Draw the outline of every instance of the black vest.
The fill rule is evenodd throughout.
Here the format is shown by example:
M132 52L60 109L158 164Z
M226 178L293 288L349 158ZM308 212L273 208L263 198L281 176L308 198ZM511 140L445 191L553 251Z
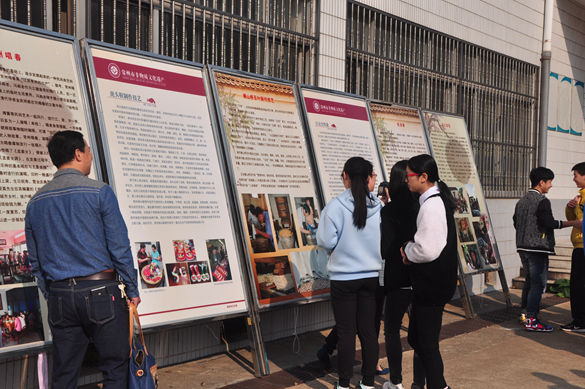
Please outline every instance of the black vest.
M411 280L415 296L415 301L420 305L428 306L445 305L452 299L456 289L457 283L457 269L458 265L457 242L455 220L452 211L444 201L448 231L447 241L446 245L437 259L431 262L425 263L413 263L411 266ZM429 197L440 196L437 194Z

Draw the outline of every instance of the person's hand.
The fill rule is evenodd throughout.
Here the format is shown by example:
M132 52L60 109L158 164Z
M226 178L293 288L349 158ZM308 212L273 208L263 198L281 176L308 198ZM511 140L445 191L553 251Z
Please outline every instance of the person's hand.
M141 301L141 299L138 295L137 297L132 297L127 300L128 302L128 307L130 303L131 301L137 308Z
M578 195L567 203L567 207L570 208L575 208L579 203L581 199L581 196Z
M576 220L576 225L573 227L578 229L580 230L582 229L582 225L583 219L578 219L580 220Z
M408 260L403 247L401 247L400 250L401 256L402 254L403 263L406 265L410 265L411 263L412 262Z

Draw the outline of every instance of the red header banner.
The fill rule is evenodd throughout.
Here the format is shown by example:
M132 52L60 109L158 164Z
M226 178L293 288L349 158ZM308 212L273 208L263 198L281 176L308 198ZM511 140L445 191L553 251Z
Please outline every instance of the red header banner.
M136 85L195 95L206 96L203 80L202 78L145 67L98 57L94 57L93 59L97 78L104 79Z
M318 99L306 97L305 99L305 103L308 113L321 114L326 115L366 121L369 120L364 102L364 106L359 106Z

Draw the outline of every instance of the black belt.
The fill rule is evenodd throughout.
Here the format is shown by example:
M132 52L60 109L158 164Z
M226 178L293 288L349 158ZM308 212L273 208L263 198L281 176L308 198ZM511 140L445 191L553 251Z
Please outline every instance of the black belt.
M106 280L115 280L117 275L117 273L112 270L106 270L95 274L83 277L72 277L62 281L70 280L74 280L75 282L84 281Z

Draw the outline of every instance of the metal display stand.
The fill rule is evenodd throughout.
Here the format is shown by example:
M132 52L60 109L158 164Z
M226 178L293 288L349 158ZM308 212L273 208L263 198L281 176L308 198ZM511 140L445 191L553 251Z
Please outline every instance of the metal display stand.
M203 115L209 115L214 141L214 145L217 155L221 177L214 177L214 182L221 182L218 187L224 190L227 198L231 197L231 188L227 181L227 176L225 162L222 156L220 141L211 91L205 68L201 65L186 61L178 60L158 55L120 47L90 40L83 40L86 77L91 90L94 103L93 110L96 121L99 126L103 144L107 145L108 140L105 134L105 124L104 109L101 105L98 87L92 60L91 49L95 48L125 55L130 60L134 57L177 67L177 69L186 68L199 70L204 84L207 106L201 107ZM260 377L269 373L266 361L263 341L260 331L258 314L251 291L247 269L242 260L237 260L246 303L246 308L244 312L224 313L217 315L200 317L194 316L176 321L165 321L163 325L157 328L164 328L175 325L183 325L187 322L194 324L246 316L247 330L253 357L255 376ZM237 214L234 209L231 201L226 201L230 223L230 228L235 244L236 258L246 258L241 254L241 245L238 241L239 236L235 232L235 222ZM104 156L105 171L108 171L110 180L114 181L114 175L112 169L112 157L110 147L104 147ZM194 114L190 110L184 114ZM235 258L232 258L232 265Z
M459 249L458 248L459 262L458 286L461 297L462 304L465 310L466 318L474 318L474 311L469 291L467 287L466 277L470 275L478 275L497 271L499 276L507 307L512 307L511 299L496 240L494 234L493 237L492 248L498 265L487 269L464 272L463 263ZM466 147L472 158L474 172L477 177L477 185L476 192L479 191L482 196L486 214L489 219L489 211L486 203L482 186L477 173L477 169L473 155L473 150L464 117L460 115L449 114L436 111L425 110L421 110L421 118L426 131L427 141L433 156L437 160L436 151L433 147L431 131L440 131L444 130L441 123L439 123L437 117L442 116L461 120L465 130L466 144L462 146ZM434 115L433 129L429 128L430 126L426 119L425 114ZM462 245L458 237L458 246ZM439 167L439 172L441 175L441 170ZM491 232L493 234L493 225ZM473 240L470 244L474 244ZM445 182L450 185L448 181Z

